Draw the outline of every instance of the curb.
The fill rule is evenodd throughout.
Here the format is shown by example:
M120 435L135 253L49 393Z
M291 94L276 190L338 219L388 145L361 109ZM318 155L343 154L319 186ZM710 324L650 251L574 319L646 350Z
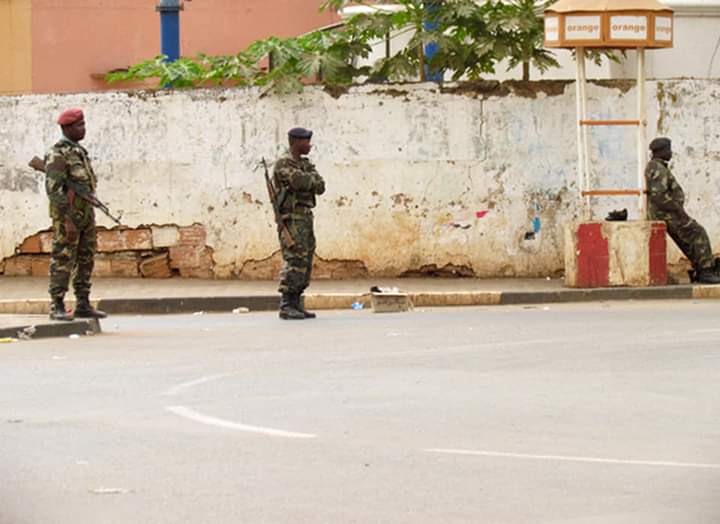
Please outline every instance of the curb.
M25 323L19 326L4 328L0 328L0 338L34 339L62 337L67 337L71 335L86 335L90 333L95 334L101 333L100 321L93 319L86 320L76 320L68 322L51 322L39 324L31 324Z
M631 288L566 289L555 291L488 291L407 293L415 307L475 306L565 303L603 301L697 299L720 299L720 286L702 285L678 285L661 287ZM229 312L236 308L246 308L252 311L276 311L279 306L279 296L274 294L269 295L146 298L102 299L96 300L96 306L110 314L174 314L198 312ZM351 309L353 303L359 302L366 308L370 308L370 293L323 293L305 295L305 307L318 310ZM0 300L0 314L13 315L31 315L46 314L49 307L49 299L33 299L29 300Z
M278 295L262 296L255 296L201 297L192 297L176 298L172 297L158 298L118 299L101 299L97 301L97 308L102 310L109 314L168 314L189 313L201 311L208 312L229 312L236 308L242 307L247 308L251 311L273 311L279 308L279 299Z

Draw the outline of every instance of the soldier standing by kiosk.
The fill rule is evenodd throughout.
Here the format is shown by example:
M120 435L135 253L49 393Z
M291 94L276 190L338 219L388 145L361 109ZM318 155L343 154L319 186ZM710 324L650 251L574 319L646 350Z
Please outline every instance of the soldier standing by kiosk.
M315 314L305 310L302 301L302 295L310 282L316 244L314 232L314 218L312 209L316 206L316 196L325 193L325 183L313 164L305 157L311 150L312 131L301 128L293 128L288 132L289 142L289 151L275 163L273 181L277 196L277 206L279 213L279 236L283 259L282 275L279 290L281 294L279 318L296 320L316 317Z
M645 174L647 184L649 216L651 220L665 221L669 235L692 264L691 280L699 283L718 284L720 280L707 232L701 225L687 214L684 208L685 196L681 187L673 175L668 165L673 156L670 138L661 137L653 140L649 146L653 156L647 166Z
M97 182L87 151L79 142L85 138L86 130L82 109L69 109L61 114L57 122L61 127L63 136L50 150L45 157L46 189L49 200L49 213L52 220L53 240L50 269L49 293L52 301L50 312L50 319L69 321L75 317L86 318L105 318L106 314L92 307L89 300L92 273L97 245L94 209L91 203L77 195L78 191L94 194ZM74 272L73 287L77 302L74 313L67 313L64 302L64 297L68 290L70 279Z

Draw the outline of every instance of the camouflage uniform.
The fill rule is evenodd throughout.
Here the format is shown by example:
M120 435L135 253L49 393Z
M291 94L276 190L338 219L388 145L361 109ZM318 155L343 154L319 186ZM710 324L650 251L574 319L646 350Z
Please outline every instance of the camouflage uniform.
M648 194L649 219L663 221L667 224L667 232L680 249L691 262L695 271L713 269L715 264L709 238L705 229L696 221L688 216L684 208L685 195L664 159L654 158L649 163L645 172Z
M92 205L77 196L71 201L64 181L70 180L90 192L95 193L97 180L85 148L64 136L45 156L46 180L46 189L49 200L49 210L54 235L50 268L49 293L53 299L62 299L67 292L71 276L74 271L73 288L77 298L88 298L91 286L91 277L97 245L94 209ZM72 241L68 237L65 224L65 218L69 218L77 230L77 238Z
M316 245L313 224L313 209L316 205L316 196L325 193L325 183L313 164L305 157L296 162L289 153L276 162L273 175L273 181L277 190L281 217L288 230L290 238L281 231L279 236L283 259L283 267L279 291L284 294L301 295L310 283L313 261Z

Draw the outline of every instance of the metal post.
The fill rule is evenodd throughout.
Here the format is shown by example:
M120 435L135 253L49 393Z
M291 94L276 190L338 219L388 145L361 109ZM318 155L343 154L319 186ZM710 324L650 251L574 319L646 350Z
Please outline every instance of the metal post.
M182 0L160 0L155 10L160 13L161 21L161 54L168 56L167 60L171 62L180 58L180 25L179 12L183 9Z
M647 120L645 94L646 90L645 79L645 48L638 48L637 53L638 70L637 81L638 105L638 118L639 122L638 129L637 145L638 173L638 187L641 192L638 203L639 215L640 220L647 220L647 208L646 184L644 172L646 165L646 130Z
M586 68L584 52L584 48L576 48L577 73L576 78L577 126L578 158L578 184L581 197L583 191L588 191L590 187L589 158L588 136L587 129L581 122L587 119ZM584 201L583 216L585 220L591 219L590 196L586 196Z
M424 66L425 70L425 79L431 81L442 82L444 77L444 70L431 70L427 62L431 61L433 57L439 52L439 46L437 42L430 42L425 45L424 52L426 63ZM427 0L425 3L425 8L428 18L424 25L424 29L427 31L432 31L438 28L437 22L430 20L438 8L438 0Z
M582 140L582 127L581 123L582 117L582 101L581 103L582 92L580 86L581 82L580 65L579 58L576 62L576 112L577 120L576 124L577 134L577 150L578 154L577 173L577 182L578 194L582 200L582 193L584 190L584 166ZM576 55L579 56L581 52L581 48L576 48Z

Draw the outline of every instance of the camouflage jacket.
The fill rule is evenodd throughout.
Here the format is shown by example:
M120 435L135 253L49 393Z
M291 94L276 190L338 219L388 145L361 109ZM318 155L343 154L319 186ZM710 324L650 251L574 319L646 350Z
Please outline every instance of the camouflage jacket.
M70 217L77 221L92 214L92 206L84 200L76 197L71 207L66 184L67 179L91 193L95 192L97 180L86 149L79 144L65 137L55 144L45 156L46 180L45 184L50 206L50 216L54 219L62 219Z
M316 196L325 193L325 183L313 164L306 158L302 158L298 161L294 160L291 155L288 153L277 161L274 167L273 177L278 196L279 211L283 214L303 212L316 206Z
M645 173L648 195L648 207L650 218L657 220L664 220L681 219L687 217L684 207L685 197L683 190L668 167L665 161L658 159L652 159L647 165Z

